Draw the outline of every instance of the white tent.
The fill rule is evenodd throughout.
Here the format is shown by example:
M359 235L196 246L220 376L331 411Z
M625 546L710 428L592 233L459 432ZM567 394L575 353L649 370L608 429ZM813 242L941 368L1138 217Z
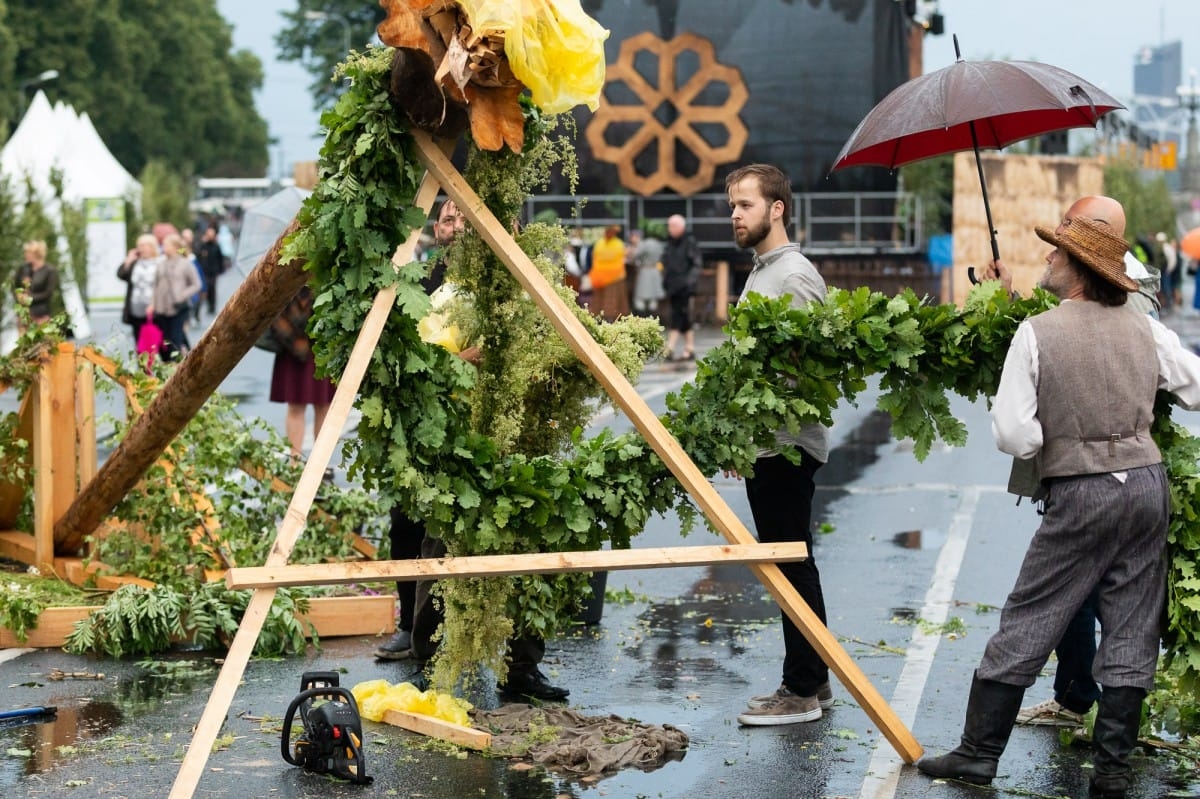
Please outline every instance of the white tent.
M49 177L54 167L63 173L64 198L74 205L93 198L121 198L129 194L140 195L140 184L113 156L97 133L89 117L77 114L73 108L61 102L52 107L43 92L38 91L16 130L0 152L0 169L17 186L22 186L27 176L44 204L50 202L52 194Z
M118 300L124 296L124 284L115 278L116 265L125 255L124 197L140 198L141 185L114 157L99 136L87 114L77 114L73 108L61 102L52 106L40 90L34 97L20 123L0 152L0 171L7 176L19 202L23 199L27 181L50 215L55 218L59 212L50 182L51 172L56 169L62 174L64 200L74 206L82 206L87 220L88 254L88 295L90 300ZM76 334L82 338L91 333L78 287L64 280L63 297ZM11 331L5 330L5 340L0 340L0 353L11 348Z

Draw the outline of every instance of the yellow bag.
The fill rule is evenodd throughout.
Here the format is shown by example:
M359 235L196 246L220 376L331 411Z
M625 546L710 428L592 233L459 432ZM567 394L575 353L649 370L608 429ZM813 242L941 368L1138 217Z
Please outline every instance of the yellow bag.
M458 0L478 35L494 30L505 35L505 50L514 75L531 90L533 104L550 114L562 113L581 103L596 111L606 75L606 66L603 45L610 32L583 11L578 0Z
M404 682L392 685L385 680L377 679L356 684L351 690L359 707L362 717L372 721L382 721L384 714L387 710L398 710L430 716L462 726L471 726L469 711L473 708L470 703L462 699L432 690L421 691L410 683Z

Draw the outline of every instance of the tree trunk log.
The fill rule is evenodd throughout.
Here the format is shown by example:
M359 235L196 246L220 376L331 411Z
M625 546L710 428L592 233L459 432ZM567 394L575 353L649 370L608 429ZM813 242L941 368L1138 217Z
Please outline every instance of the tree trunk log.
M130 426L126 435L96 475L82 490L54 527L55 548L60 555L77 554L86 538L136 484L249 350L283 308L307 282L304 259L281 263L280 253L284 239L299 226L293 221L229 300L204 336L184 359L147 408Z

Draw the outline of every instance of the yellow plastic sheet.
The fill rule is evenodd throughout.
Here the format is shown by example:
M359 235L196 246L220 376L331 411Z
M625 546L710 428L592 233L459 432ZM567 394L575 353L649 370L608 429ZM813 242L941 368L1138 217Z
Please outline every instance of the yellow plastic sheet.
M382 679L359 682L351 690L359 707L361 716L372 721L382 721L385 712L389 710L405 711L433 717L462 726L471 727L469 711L474 707L465 700L433 690L421 691L410 683L404 682L393 685Z
M481 35L493 30L505 35L505 49L513 74L530 89L533 103L548 114L562 113L581 103L596 110L605 80L606 66L603 45L610 32L583 11L578 0L458 0L476 33Z

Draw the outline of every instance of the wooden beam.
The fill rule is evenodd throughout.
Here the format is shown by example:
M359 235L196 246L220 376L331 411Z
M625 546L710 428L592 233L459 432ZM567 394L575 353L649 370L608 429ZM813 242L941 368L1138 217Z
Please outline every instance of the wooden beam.
M424 166L436 177L472 226L502 261L566 341L701 508L713 525L733 544L751 544L756 541L662 423L607 356L506 230L428 134L414 129L418 157ZM906 762L914 763L924 751L907 728L836 639L804 601L776 565L754 565L752 570L818 653Z
M28 533L12 530L0 532L0 555L19 562L32 565L36 563L36 552L34 536Z
M383 634L390 634L395 631L395 607L396 599L394 595L315 597L309 600L309 611L298 616L302 624L312 624L320 637L359 636L377 636Z
M230 569L225 578L231 589L342 584L377 581L480 577L511 575L646 569L650 568L738 563L797 561L808 557L807 546L802 542L768 544L696 546L456 557L366 562L362 561Z
M382 719L385 723L427 736L446 741L462 747L482 751L491 748L492 735L488 732L452 723L431 716L396 710L386 710Z
M324 470L338 444L338 439L389 315L395 304L395 287L390 287L378 293L363 323L344 372L339 380L325 421L316 439L288 509L278 528L275 541L267 557L266 566L279 566L286 563L304 526L310 507L323 477ZM169 795L170 799L190 799L193 795L265 621L275 595L274 587L254 590L193 736ZM438 192L438 182L427 173L423 178L413 204L428 215ZM412 260L422 231L416 228L398 248L392 259L394 263L405 264ZM221 322L220 316L210 332Z
M76 386L75 347L70 341L59 344L48 364L41 371L38 379L48 381L50 386L50 412L53 437L51 452L51 465L53 488L51 513L53 521L59 519L70 506L78 490L78 446L75 390ZM46 563L52 562L53 551ZM62 554L76 554L73 550Z
M75 399L76 433L78 451L77 486L84 486L93 479L98 469L96 424L95 411L95 372L90 362L77 351L75 361Z
M9 630L0 627L0 648L57 648L62 647L66 638L72 631L75 623L82 620L100 607L98 606L47 607L39 614L37 626L27 631L27 639L23 643Z
M54 491L55 483L53 471L54 451L54 436L52 407L53 391L49 380L45 379L45 368L32 385L29 392L33 396L32 407L33 428L30 442L33 470L33 532L35 551L32 565L42 569L43 563L52 563L56 551L54 535Z

